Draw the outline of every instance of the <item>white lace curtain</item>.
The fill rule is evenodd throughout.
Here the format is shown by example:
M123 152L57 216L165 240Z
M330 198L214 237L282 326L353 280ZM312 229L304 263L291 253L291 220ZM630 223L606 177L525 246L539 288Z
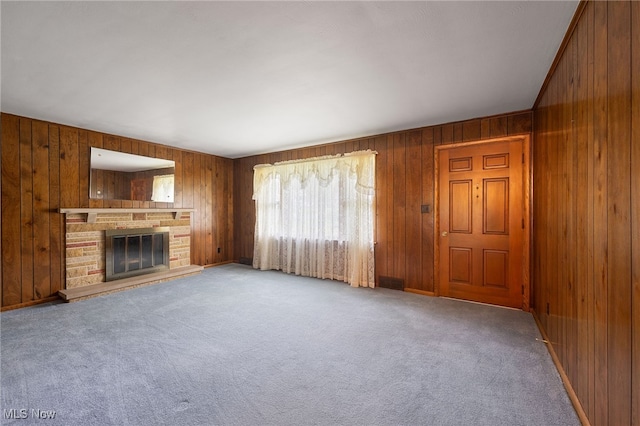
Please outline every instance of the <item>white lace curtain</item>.
M258 165L254 167L254 198L256 209L256 219L253 266L262 270L275 269L299 275L340 280L355 286L374 287L375 151L359 151L345 155L318 157L308 160L283 162L272 165Z

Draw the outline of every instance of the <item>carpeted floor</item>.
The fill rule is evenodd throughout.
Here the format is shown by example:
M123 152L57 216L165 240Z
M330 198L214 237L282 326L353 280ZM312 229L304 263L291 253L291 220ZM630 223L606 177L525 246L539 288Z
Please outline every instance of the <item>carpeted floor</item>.
M1 392L2 424L91 425L576 425L580 424L530 313L383 289L352 288L343 283L291 276L276 271L262 272L236 264L207 269L200 275L70 304L49 304L1 313ZM36 419L39 409L42 417L55 410L55 419Z

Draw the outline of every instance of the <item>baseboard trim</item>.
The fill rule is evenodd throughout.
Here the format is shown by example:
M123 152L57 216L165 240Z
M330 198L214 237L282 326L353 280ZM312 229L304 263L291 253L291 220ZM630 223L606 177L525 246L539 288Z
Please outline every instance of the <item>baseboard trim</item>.
M435 292L433 292L422 290L410 288L404 288L404 291L407 292L428 296L434 297L436 296Z
M50 296L50 297L18 304L14 305L5 306L0 309L0 312L23 308L51 302L59 300L58 296Z
M536 323L554 363L560 375L565 388L576 412L583 426L590 426L589 420L563 368L550 340L543 327L534 309L530 309Z
M202 266L205 268L207 268L219 266L227 264L234 263L234 260L229 260L227 261L219 262L217 263L209 264Z

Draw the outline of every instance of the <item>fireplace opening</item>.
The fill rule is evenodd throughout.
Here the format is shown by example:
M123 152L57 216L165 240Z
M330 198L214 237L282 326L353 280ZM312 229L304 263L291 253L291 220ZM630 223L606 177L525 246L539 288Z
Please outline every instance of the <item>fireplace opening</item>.
M122 229L105 230L106 243L105 247L106 259L106 281L108 281L165 270L169 270L169 227L158 227L154 228Z

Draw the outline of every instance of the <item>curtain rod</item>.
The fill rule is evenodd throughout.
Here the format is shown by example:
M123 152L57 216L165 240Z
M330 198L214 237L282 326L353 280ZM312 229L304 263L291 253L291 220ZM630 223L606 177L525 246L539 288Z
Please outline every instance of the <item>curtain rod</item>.
M369 154L377 155L379 152L368 149L369 150L352 151L354 152L331 155L327 155L308 158L303 159L287 160L273 163L273 164L268 163L260 164L254 166L254 170L258 168L269 167L273 166L290 164L301 163L316 161L328 160L361 155L371 155Z

